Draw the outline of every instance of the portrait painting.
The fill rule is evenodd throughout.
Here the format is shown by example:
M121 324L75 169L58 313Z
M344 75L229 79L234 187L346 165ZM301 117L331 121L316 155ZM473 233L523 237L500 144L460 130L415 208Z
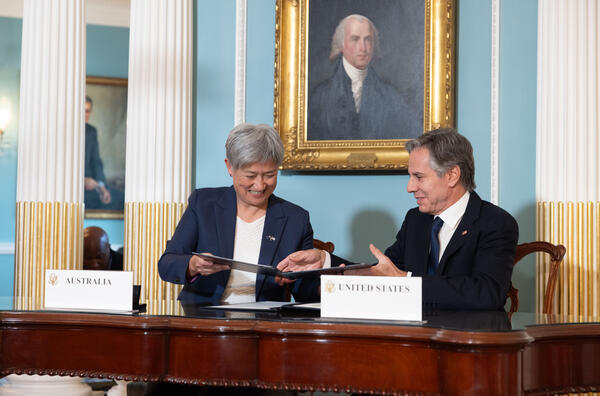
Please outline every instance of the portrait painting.
M127 80L118 78L93 77L88 76L86 80L85 127L85 157L84 192L85 218L122 218L124 206L125 176L127 92Z
M285 154L282 169L299 170L388 170L406 169L408 157L405 146L408 141L432 129L454 126L455 0L302 0L296 1L278 0L277 5L275 81L275 124L284 142Z
M307 140L412 139L423 133L424 29L424 0L401 1L393 0L381 0L377 2L367 2L359 0L317 0L310 3L308 29L308 89Z

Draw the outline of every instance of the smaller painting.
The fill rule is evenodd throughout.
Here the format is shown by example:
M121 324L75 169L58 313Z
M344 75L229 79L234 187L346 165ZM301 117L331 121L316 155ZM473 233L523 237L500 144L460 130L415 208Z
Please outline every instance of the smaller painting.
M85 218L123 218L125 182L126 128L127 106L127 79L115 78L94 77L88 76L86 80L85 127L85 163L84 194Z

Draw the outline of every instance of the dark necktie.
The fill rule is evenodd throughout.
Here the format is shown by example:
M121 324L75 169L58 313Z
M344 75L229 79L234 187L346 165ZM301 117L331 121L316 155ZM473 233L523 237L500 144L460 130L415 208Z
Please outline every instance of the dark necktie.
M430 237L430 250L428 268L428 274L430 275L434 274L439 262L439 255L440 247L438 235L441 228L444 222L440 217L436 217L433 221L432 226Z

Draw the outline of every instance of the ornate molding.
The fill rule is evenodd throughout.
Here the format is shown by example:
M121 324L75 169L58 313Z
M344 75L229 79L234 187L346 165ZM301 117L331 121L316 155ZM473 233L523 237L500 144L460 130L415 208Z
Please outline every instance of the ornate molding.
M58 376L81 377L102 378L106 378L118 380L133 381L141 381L145 382L156 381L161 381L161 376L141 375L133 375L121 374L107 371L91 370L74 370L41 368L15 368L13 369L5 369L0 372L2 376L13 374L22 375L43 375Z
M498 204L499 200L499 180L498 176L499 168L499 82L500 30L500 0L492 0L491 62L491 118L490 135L491 145L490 149L491 153L490 158L491 165L490 169L491 189L490 194L492 203Z
M246 98L246 52L247 22L247 0L236 0L236 40L235 49L236 53L235 64L235 75L234 114L234 126L245 122Z

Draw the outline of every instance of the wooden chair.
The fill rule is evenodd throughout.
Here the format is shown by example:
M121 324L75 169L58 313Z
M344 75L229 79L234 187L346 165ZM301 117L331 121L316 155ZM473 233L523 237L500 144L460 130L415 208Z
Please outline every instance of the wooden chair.
M313 239L313 244L314 248L326 251L331 254L334 250L335 245L331 242L324 242L318 239Z
M566 252L564 245L554 245L548 242L542 241L535 241L535 242L519 244L517 247L514 263L515 265L524 257L531 253L538 252L544 252L550 254L551 260L550 274L547 281L543 304L543 313L551 313L553 298L560 265ZM518 291L512 284L507 294L511 301L510 313L516 312L519 306Z

